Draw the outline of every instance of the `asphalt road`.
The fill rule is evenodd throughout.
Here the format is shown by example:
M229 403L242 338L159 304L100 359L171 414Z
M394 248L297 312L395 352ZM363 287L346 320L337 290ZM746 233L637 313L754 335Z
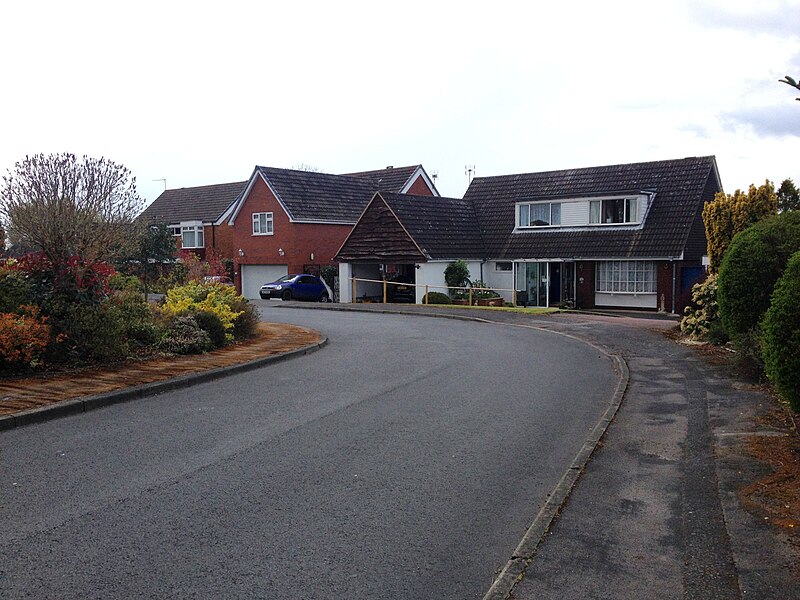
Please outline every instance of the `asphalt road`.
M0 598L75 598L143 597L249 598L481 598L604 411L617 383L610 359L587 344L551 332L423 317L273 309L266 303L265 320L303 324L324 331L331 343L311 355L188 389L0 433Z

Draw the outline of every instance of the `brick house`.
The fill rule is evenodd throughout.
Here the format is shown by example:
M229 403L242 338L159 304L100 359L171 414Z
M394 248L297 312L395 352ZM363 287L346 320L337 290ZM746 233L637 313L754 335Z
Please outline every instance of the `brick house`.
M230 227L237 290L247 298L257 298L260 285L291 273L319 273L324 266L338 266L334 256L375 192L406 192L412 190L422 197L438 196L435 186L421 165L392 168L341 175L257 166L237 199L216 221L216 225Z
M178 249L187 249L197 254L201 259L205 259L209 249L213 249L217 257L234 259L234 247L231 230L227 225L218 223L220 217L240 195L248 182L237 182L166 190L139 215L138 219L154 223L165 224L172 230Z
M702 258L707 248L702 215L703 205L722 189L714 156L480 178L473 179L463 199L438 198L432 203L429 198L376 193L334 259L339 260L341 301L353 301L349 278L378 279L390 264L417 283L417 301L421 303L426 286L444 286L443 269L456 258L468 261L472 279L481 279L510 301L515 295L531 306L623 307L678 312L688 303L692 284L703 276ZM363 283L357 294L374 295L375 290Z

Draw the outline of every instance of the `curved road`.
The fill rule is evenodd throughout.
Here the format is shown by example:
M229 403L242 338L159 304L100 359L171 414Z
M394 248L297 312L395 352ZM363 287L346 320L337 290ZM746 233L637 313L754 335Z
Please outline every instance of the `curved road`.
M157 597L320 599L342 598L481 598L606 408L617 384L610 359L584 343L550 332L445 319L307 310L277 310L262 302L265 320L303 324L323 331L331 342L317 353L195 387L0 434L0 597L72 598Z

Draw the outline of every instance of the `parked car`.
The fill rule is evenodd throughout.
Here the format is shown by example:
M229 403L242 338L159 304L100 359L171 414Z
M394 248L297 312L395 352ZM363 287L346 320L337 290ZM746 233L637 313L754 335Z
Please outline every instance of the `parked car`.
M206 283L216 283L233 286L234 284L230 278L226 276L215 275L205 276L204 275L203 280Z
M391 285L389 289L391 293L390 300L391 302L400 303L416 303L416 290L412 282L412 278L408 276L400 276L393 280L401 285Z
M284 276L273 282L265 284L260 288L259 294L262 299L279 298L283 300L304 300L324 302L330 302L333 296L332 292L324 280L316 276L295 274Z

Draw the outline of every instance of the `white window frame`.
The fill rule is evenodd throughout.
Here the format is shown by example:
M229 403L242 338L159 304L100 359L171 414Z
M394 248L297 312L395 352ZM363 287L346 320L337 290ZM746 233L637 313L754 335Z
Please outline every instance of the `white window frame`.
M187 249L197 249L204 248L204 224L200 221L193 222L182 222L180 226L181 230L181 247ZM190 234L194 240L193 244L187 244L187 239Z
M179 225L172 225L168 227L168 228L171 234L175 237L181 237L182 235L181 226Z
M561 227L561 216L562 202L526 202L516 204L516 226L520 229L536 229L548 227ZM532 206L540 207L541 206L548 206L548 223L541 225L530 223L530 212ZM553 206L557 206L558 223L553 223ZM525 219L522 218L525 214Z
M657 294L658 276L656 261L632 261L618 260L616 261L600 261L596 262L595 279L595 292L600 293L625 294Z
M636 196L622 196L615 197L591 199L589 202L589 226L613 226L637 224L641 223L641 204L640 197ZM614 202L617 201L624 201L624 209L623 221L613 222L602 222L603 208L603 204L607 202ZM593 220L593 214L597 214L597 220ZM593 207L600 207L594 211Z
M252 213L252 235L257 236L274 235L274 223L273 212L259 212L257 213ZM262 215L263 217L263 229L262 226Z

